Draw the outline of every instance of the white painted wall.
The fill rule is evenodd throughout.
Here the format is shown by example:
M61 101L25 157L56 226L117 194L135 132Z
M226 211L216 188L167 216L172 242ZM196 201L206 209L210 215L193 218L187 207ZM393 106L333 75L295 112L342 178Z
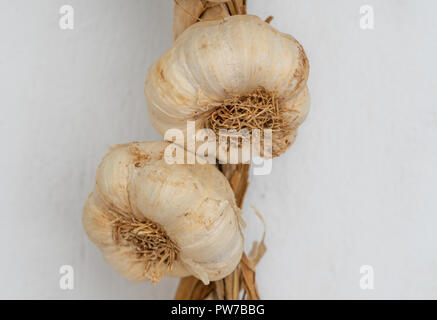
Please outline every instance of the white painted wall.
M283 156L275 160L272 175L252 177L244 214L248 246L262 235L262 226L249 207L254 204L264 214L267 224L267 253L256 271L262 298L437 298L437 128L436 77L437 37L436 2L431 0L330 0L249 0L249 11L262 17L274 15L273 26L296 37L306 48L311 64L310 88L312 93L312 110L294 146ZM92 190L96 167L109 145L132 141L160 139L147 118L143 88L147 68L171 45L172 1L118 0L0 0L0 117L1 169L0 298L120 298L145 299L172 298L177 284L177 279L165 279L157 285L128 283L105 264L98 250L86 237L81 225L81 211L87 195ZM75 8L75 30L63 32L58 26L59 8L66 3ZM359 28L359 8L365 4L373 5L375 12L375 30L366 32ZM59 267L66 264L74 266L75 290L65 292L59 288ZM375 290L360 290L361 265L374 266Z

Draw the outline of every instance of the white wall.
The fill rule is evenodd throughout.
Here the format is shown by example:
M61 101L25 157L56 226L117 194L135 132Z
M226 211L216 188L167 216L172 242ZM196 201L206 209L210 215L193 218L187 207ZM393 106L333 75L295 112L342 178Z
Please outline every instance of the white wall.
M267 253L256 271L262 298L437 298L437 117L436 88L437 26L435 1L397 0L299 0L275 1L249 0L249 11L262 17L274 15L273 26L296 37L306 48L311 64L310 87L312 94L312 110L293 147L274 163L272 175L253 177L246 200L247 246L262 235L262 226L249 207L254 204L264 215L267 223ZM105 264L98 250L86 237L81 225L81 211L87 195L92 190L96 167L109 145L132 141L160 139L147 118L143 87L147 68L171 45L172 1L118 0L0 0L0 117L1 167L0 298L126 298L141 299L172 298L177 284L177 279L165 279L157 285L128 283ZM365 4L373 5L375 10L375 30L365 31L359 28L359 7ZM75 272L75 290L65 292L59 288L59 266L73 265ZM65 3L75 8L75 30L60 30L58 10ZM372 265L375 273L375 290L360 290L361 265Z

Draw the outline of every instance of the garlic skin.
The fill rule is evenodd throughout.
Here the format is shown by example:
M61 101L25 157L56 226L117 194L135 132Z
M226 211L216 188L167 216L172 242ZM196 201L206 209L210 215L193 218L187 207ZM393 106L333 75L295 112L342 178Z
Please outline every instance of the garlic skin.
M250 93L260 87L277 95L282 115L290 131L286 138L273 135L273 157L283 153L294 140L298 127L305 119L309 110L310 100L307 84L309 69L309 63L303 48L292 36L279 32L255 15L237 15L214 21L198 22L191 26L180 35L169 50L154 63L148 73L145 85L145 94L147 101L149 118L157 131L163 136L168 129L177 128L186 134L187 120L196 120L196 129L206 127L205 120L222 102L233 97Z
M193 275L207 284L211 281L222 279L233 271L239 262L243 251L243 237L240 229L239 218L240 211L236 205L233 192L227 180L215 166L207 164L201 165L167 164L164 158L164 150L170 143L162 141L125 144L112 147L101 162L96 175L96 184L85 205L83 213L83 224L89 238L100 248L104 258L118 272L131 281L142 281L151 280L156 283L164 275L179 277ZM134 245L125 239L116 242L114 231L114 222L119 218L153 222L160 227L177 247L177 256L170 269L163 263L154 265L149 271L145 266L148 261L139 258Z

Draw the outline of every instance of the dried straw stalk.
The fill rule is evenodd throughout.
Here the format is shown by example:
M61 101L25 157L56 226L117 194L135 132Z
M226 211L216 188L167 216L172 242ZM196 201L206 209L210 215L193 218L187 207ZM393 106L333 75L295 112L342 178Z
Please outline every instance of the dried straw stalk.
M181 279L179 286L175 295L175 299L180 300L203 300L207 299L230 300L246 299L251 300L259 300L260 298L255 279L255 266L261 258L266 249L263 240L259 243L255 243L248 257L244 252L239 265L232 273L222 280L212 282L208 285L204 285L201 281L192 276ZM234 0L230 1L216 0L174 0L175 4L174 9L174 26L173 30L175 39L187 28L191 25L199 21L223 19L228 16L242 14L246 14L246 0ZM241 209L248 185L249 165L245 164L239 164L237 165L219 165L220 169L229 181L232 188L235 194L237 204Z

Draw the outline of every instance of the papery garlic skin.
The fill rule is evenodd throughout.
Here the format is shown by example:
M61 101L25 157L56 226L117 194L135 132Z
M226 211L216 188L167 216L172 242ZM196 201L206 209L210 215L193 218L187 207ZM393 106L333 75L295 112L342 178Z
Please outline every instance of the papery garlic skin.
M167 129L176 128L186 133L186 120L196 120L196 129L205 127L205 118L224 101L232 97L247 94L261 87L276 94L280 101L280 106L285 112L286 120L291 130L290 137L282 141L273 141L273 149L281 153L286 150L280 144L290 145L294 140L298 127L306 118L310 103L309 93L306 85L309 72L309 63L303 48L292 36L279 32L256 16L250 15L237 15L220 20L195 23L181 34L170 49L150 68L145 85L145 91L150 119L157 131L164 136Z
M139 220L146 218L160 225L179 250L177 259L169 270L164 266L159 267L159 274L180 277L192 275L206 283L224 278L233 271L239 262L243 251L243 238L239 223L239 210L235 203L234 194L228 182L221 172L213 165L196 165L167 164L163 156L169 142L144 142L114 146L102 160L97 172L95 188L84 207L83 224L89 237L101 250L105 260L121 274L132 281L154 280L154 275L144 272L144 261L137 261L135 249L126 244L122 246L114 240L112 223L115 217L134 217Z

